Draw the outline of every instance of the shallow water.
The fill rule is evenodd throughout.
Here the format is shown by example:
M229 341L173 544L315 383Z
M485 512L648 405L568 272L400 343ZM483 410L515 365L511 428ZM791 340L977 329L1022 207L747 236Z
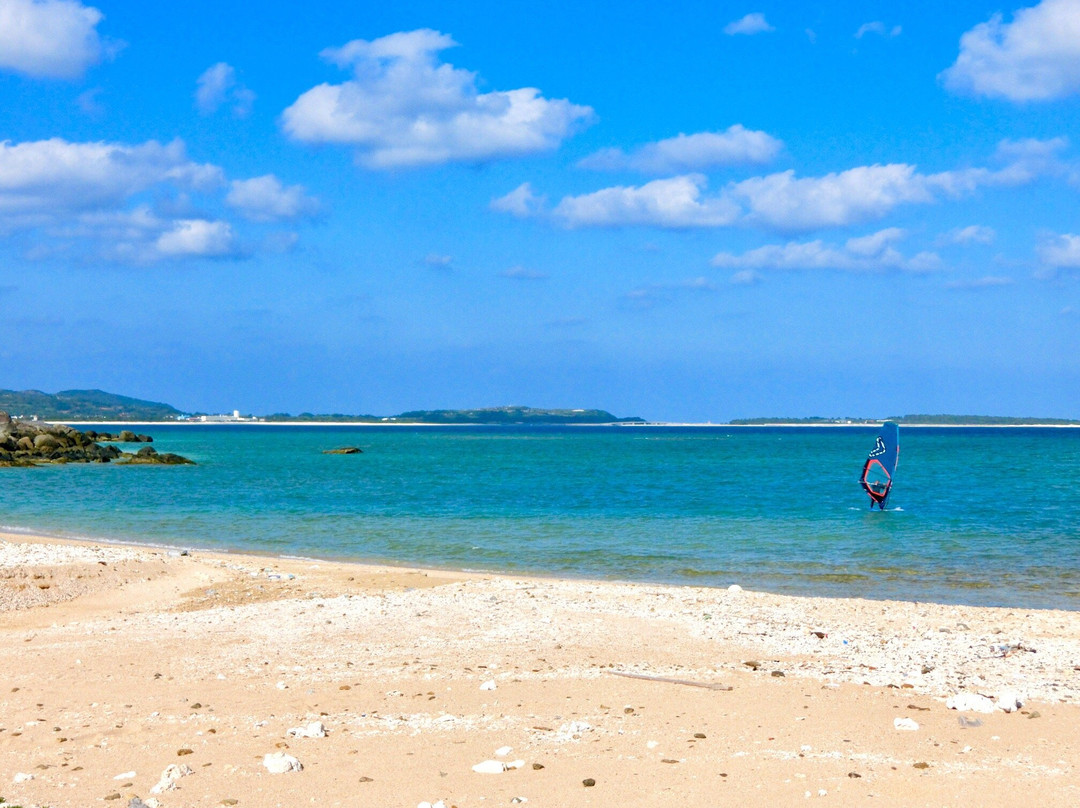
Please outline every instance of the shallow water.
M871 428L461 428L157 425L148 428L159 451L174 451L198 461L194 467L75 465L0 470L0 521L8 528L69 536L445 567L752 588L799 594L892 598L991 605L1080 608L1080 525L1070 496L1080 488L1080 430L1043 428L901 428L901 458L887 513L871 512L857 478L876 431ZM323 455L321 449L358 444L363 455Z

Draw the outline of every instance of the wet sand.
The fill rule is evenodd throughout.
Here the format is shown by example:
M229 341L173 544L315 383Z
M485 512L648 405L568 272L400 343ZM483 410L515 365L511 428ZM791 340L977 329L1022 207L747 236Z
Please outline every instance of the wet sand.
M845 599L798 598L745 591L500 576L99 545L0 534L0 797L23 807L112 805L205 806L447 806L689 806L798 804L940 806L1080 805L1080 613ZM944 701L961 692L1022 704L1012 712L957 712ZM303 770L274 774L264 764L267 754L298 759ZM170 765L186 768L172 789L153 791ZM295 737L288 731L322 722L326 737ZM472 769L487 760L506 770L486 775Z

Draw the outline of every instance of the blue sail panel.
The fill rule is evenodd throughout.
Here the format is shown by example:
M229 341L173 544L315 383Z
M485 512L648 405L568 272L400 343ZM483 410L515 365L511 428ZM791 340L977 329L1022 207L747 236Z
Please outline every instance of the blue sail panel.
M874 447L870 452L864 464L860 483L871 499L871 509L875 504L884 511L886 501L891 491L899 454L899 434L898 425L894 422L888 421L883 424L879 433L876 437Z

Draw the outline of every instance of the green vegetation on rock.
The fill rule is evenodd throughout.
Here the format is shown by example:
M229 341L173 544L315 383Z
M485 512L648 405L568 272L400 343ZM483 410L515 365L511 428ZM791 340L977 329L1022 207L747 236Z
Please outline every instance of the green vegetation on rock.
M170 405L117 395L98 390L69 390L51 394L35 390L17 391L0 389L0 409L20 418L36 417L41 420L66 421L152 421L175 420L183 414Z

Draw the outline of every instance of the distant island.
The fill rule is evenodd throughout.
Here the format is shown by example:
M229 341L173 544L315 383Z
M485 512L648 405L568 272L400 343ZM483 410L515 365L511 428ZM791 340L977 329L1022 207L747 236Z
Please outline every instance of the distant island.
M639 417L620 417L601 409L547 409L522 406L511 406L465 409L412 410L389 416L303 412L299 414L277 413L263 415L243 414L236 409L230 414L192 413L184 412L170 405L96 390L67 390L52 394L34 390L0 390L0 409L24 420L68 422L94 422L307 423L482 425L619 425L630 426L661 425L665 422L647 421ZM872 426L891 419L902 425L981 426L1024 426L1029 425L1080 426L1080 419L936 414L910 414L888 418L844 417L762 417L735 419L726 424L733 426L807 425L837 426L841 425Z
M765 417L731 420L729 424L740 426L786 425L876 425L888 420L904 425L993 426L1018 426L1045 425L1049 426L1080 425L1080 420L1053 418L968 415L933 414L910 414L902 416L892 416L882 419L851 417Z
M622 418L600 409L545 409L517 406L454 410L416 410L390 416L301 413L297 415L277 413L262 416L242 415L238 410L230 414L186 413L168 404L143 400L96 390L69 390L51 394L35 390L20 391L0 390L0 409L25 420L76 422L155 422L159 421L304 423L327 422L378 424L389 423L398 424L499 425L640 424L645 421L638 417Z

